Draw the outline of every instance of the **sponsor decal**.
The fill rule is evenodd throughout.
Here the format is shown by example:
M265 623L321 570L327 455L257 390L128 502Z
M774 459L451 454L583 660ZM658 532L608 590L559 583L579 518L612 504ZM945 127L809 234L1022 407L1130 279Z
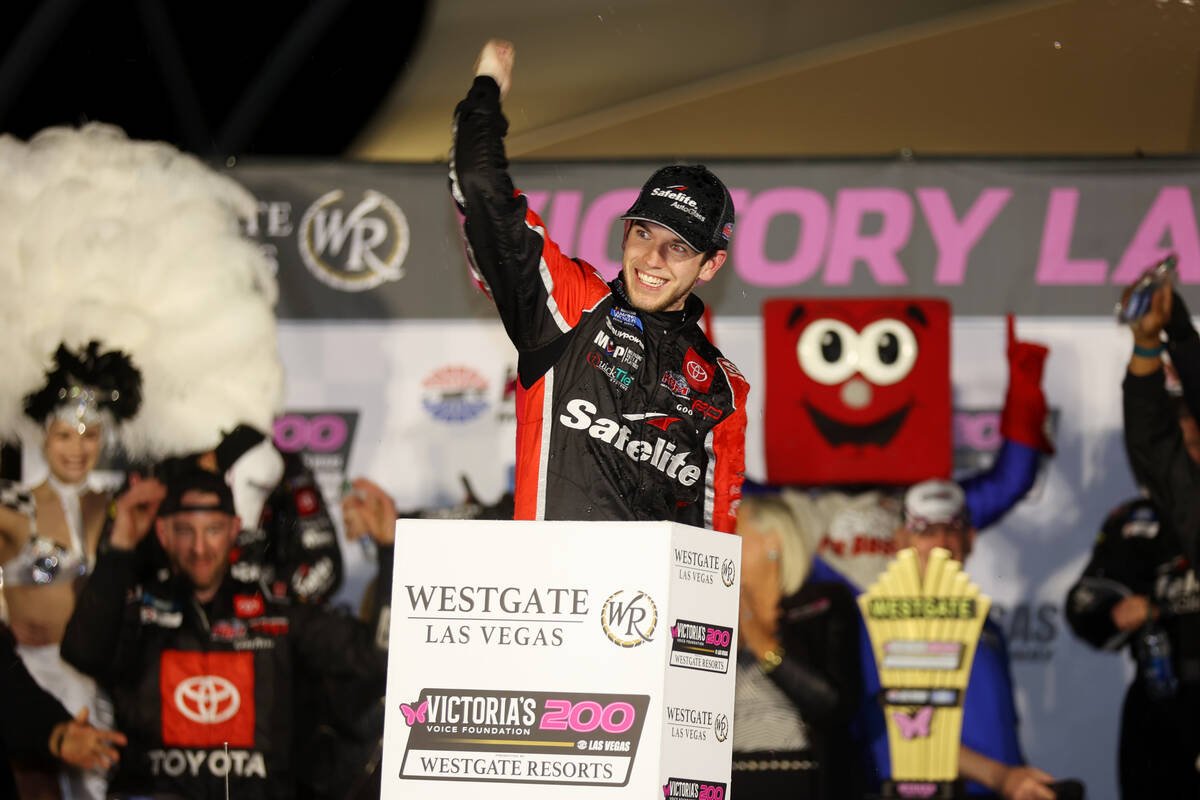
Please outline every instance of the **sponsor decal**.
M727 373L745 381L745 378L742 372L738 369L734 363L723 357L718 357L717 362Z
M721 574L722 583L727 587L732 587L736 582L736 566L733 559L727 558L722 561Z
M728 735L728 718L723 714L717 714L709 710L691 707L666 705L664 709L667 732L671 738L695 742L708 742L710 735L723 742Z
M245 652L195 652L164 650L160 657L160 688L162 740L168 746L215 747L227 745L234 747L250 747L254 745L255 711L253 698L255 681L253 655Z
M352 207L342 190L336 189L321 196L304 212L297 231L299 253L304 264L319 281L338 290L349 292L365 291L404 277L403 263L408 252L410 241L409 227L404 213L387 195L369 188Z
M729 735L729 720L727 714L716 714L713 727L714 735L718 742L723 742L727 740Z
M680 417L671 417L664 413L660 412L646 412L644 413L637 413L623 414L622 417L629 421L641 421L649 425L665 432L669 426L675 422L681 421Z
M333 545L335 541L335 534L331 531L322 525L303 528L301 532L301 543L303 548L312 550Z
M624 390L631 384L633 376L626 370L607 361L597 351L592 351L587 354L586 360L589 364L609 378L610 382Z
M478 417L487 407L488 382L479 372L469 366L456 365L440 368L422 381L423 406L434 418L447 423L458 424L468 422Z
M603 331L598 331L594 339L594 343L601 347L607 355L627 365L632 369L636 369L640 367L642 360L642 355L623 345L616 344L610 336Z
M287 617L263 617L253 620L249 624L249 629L257 633L270 636L283 636L288 634L290 626L289 621Z
M403 596L408 600L408 619L424 623L424 644L459 645L473 642L487 646L514 647L559 647L566 641L567 625L583 623L589 613L589 594L587 589L564 587L422 585L406 584Z
M183 617L181 608L174 601L159 599L149 594L144 593L141 598L141 604L139 610L140 619L143 624L150 624L169 629L178 628L182 625Z
M222 748L214 750L155 749L148 751L151 775L159 776L179 777L186 774L196 778L204 774L219 778L229 775L241 778L267 778L267 773L263 754L258 751Z
M722 560L719 555L690 550L685 548L674 548L673 561L677 578L682 581L710 585L714 585L719 575L725 586L732 586L734 566L731 559ZM729 582L725 582L728 577Z
M677 397L686 400L690 398L690 389L686 380L682 374L668 370L662 375L661 384Z
M398 706L408 736L400 771L400 779L608 786L626 786L632 771L649 701L649 695L501 690L424 688L416 699Z
M224 620L214 623L211 628L211 638L214 640L221 640L230 641L243 638L248 634L248 629L244 622L236 620Z
M664 800L724 800L727 788L726 783L685 778L670 777L667 783L663 785Z
M298 453L305 466L311 470L325 497L336 497L340 495L360 413L353 410L309 410L305 411L287 411L275 420L273 428L273 439L276 447L283 453Z
M311 516L317 513L320 508L320 503L312 486L307 486L299 489L295 495L297 510L300 516L305 517Z
M635 328L640 331L644 331L643 324L639 317L636 313L617 307L610 308L609 316L612 320L621 325L630 328Z
M620 647L631 648L652 640L658 623L657 607L650 595L641 590L618 590L609 596L603 605L600 612L601 626L609 640Z
M586 431L591 438L605 442L631 459L638 462L646 462L669 478L685 486L692 486L700 478L701 470L698 465L686 463L691 451L676 452L676 444L668 439L655 436L653 441L633 438L633 431L629 426L604 417L593 417L598 408L588 400L577 398L567 402L566 413L560 415L559 422L567 428ZM644 415L625 415L636 417L640 418Z
M699 357L693 348L689 348L685 356L682 372L689 386L696 391L705 394L710 391L714 373L714 367Z
M1056 603L1041 603L1021 602L1009 605L993 601L989 616L1003 631L1007 640L1008 657L1014 661L1042 662L1052 660L1059 631L1061 610ZM1173 613L1187 613L1182 609L1175 609L1169 601L1162 602L1163 595L1156 592L1160 605L1168 608ZM989 630L985 627L982 635L990 636Z
M733 629L729 627L682 619L677 619L676 623L671 627L672 643L669 665L690 669L720 673L728 672L729 657L734 640Z
M721 234L724 239L728 241L732 236L733 228L734 227L732 223L725 223L722 228Z
M335 576L333 561L328 557L322 557L310 565L303 565L291 576L291 586L296 595L303 598L314 596L330 586Z
M256 593L252 595L235 594L233 599L235 612L238 617L243 619L260 616L264 613L265 609L263 598L261 594Z
M230 565L230 574L237 580L244 583L256 583L262 576L262 566L257 563L249 561L237 561Z
M610 334L615 337L629 342L640 349L644 349L644 344L640 336L613 324L612 318L606 318L605 324Z

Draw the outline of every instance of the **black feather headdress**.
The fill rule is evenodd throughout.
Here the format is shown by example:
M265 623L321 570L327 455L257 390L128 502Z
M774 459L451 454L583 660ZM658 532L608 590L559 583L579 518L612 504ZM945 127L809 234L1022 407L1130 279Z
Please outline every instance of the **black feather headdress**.
M52 416L60 416L78 424L90 424L107 415L114 422L120 423L134 416L141 405L141 374L126 354L116 350L100 353L100 342L94 340L76 353L60 343L54 357L55 367L48 373L45 387L25 397L24 412L36 422L43 423Z

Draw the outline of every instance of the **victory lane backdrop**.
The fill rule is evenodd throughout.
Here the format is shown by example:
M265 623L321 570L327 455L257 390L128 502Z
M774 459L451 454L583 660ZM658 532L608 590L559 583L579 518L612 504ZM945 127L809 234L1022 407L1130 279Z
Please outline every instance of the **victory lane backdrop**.
M1003 312L1018 312L1018 336L1051 346L1044 385L1058 424L1056 457L1048 462L1031 497L981 537L967 570L994 601L993 615L1009 635L1026 756L1055 775L1083 777L1095 798L1114 798L1117 719L1130 667L1123 656L1096 653L1072 638L1061 605L1109 508L1134 493L1121 445L1120 384L1130 337L1108 315L1121 286L1168 250L1178 251L1184 295L1200 277L1194 203L1199 165L1190 159L1128 161L746 162L710 165L734 188L739 212L730 261L699 294L715 308L715 341L751 380L746 473L763 479L761 301L773 296L930 295L951 299L956 463L978 467L999 443L995 422L1005 389ZM278 260L280 284L280 345L288 376L287 412L309 415L358 413L344 462L347 475L369 475L389 489L402 509L459 503L464 473L484 501L495 500L512 482L515 354L486 299L471 286L443 166L243 163L232 171L261 201L251 231ZM619 256L620 215L652 164L517 164L515 178L562 247L612 275ZM349 578L342 598L354 603L373 568L365 551L353 545L346 553ZM343 476L332 468L321 483L334 492ZM26 447L27 474L37 467L36 447Z

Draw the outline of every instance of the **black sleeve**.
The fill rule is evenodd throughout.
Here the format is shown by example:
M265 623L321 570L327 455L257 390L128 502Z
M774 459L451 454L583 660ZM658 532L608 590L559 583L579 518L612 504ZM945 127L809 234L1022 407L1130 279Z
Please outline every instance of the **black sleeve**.
M130 598L135 587L139 560L136 552L102 548L95 567L77 598L74 610L66 628L61 646L61 655L66 662L107 685L136 654L131 639L136 638L139 622Z
M287 582L287 595L302 603L322 603L337 592L343 578L343 563L334 525L325 500L312 472L297 453L282 454L285 466L283 479L266 500L262 517L262 526L265 538L257 552L244 552L242 558L251 557L271 566L273 575Z
M806 722L827 725L847 724L855 712L862 693L862 681L859 655L858 622L853 597L847 588L834 584L821 584L831 604L829 611L817 618L792 624L808 627L816 636L783 635L785 653L780 664L768 674L771 679L793 702Z
M1165 327L1168 351L1181 383L1185 402L1192 416L1200 421L1200 336L1193 326L1188 309L1179 292L1175 291L1173 295L1172 314Z
M1065 607L1067 621L1076 635L1098 649L1117 650L1125 644L1130 633L1120 631L1113 622L1111 614L1113 607L1126 597L1137 594L1149 596L1154 578L1155 561L1146 552L1140 551L1138 545L1148 545L1153 538L1144 534L1130 539L1124 533L1125 525L1153 525L1156 536L1159 523L1149 503L1123 504L1108 516L1094 545L1091 557L1082 574L1068 592Z
M477 77L466 98L456 108L450 166L450 191L463 217L463 229L474 278L493 300L510 339L522 354L552 349L539 360L552 361L559 354L554 345L576 325L580 312L608 292L603 282L591 269L565 256L547 235L542 221L528 207L526 196L517 193L510 178L503 140L509 126L501 110L498 85L491 77ZM530 365L522 365L522 380L528 386L541 373Z
M1176 415L1165 390L1162 369L1141 377L1128 372L1123 383L1123 406L1126 449L1135 477L1149 492L1151 497L1180 539L1181 547L1192 562L1196 564L1200 542L1200 470L1188 455Z
M17 654L8 636L0 636L0 737L9 756L18 759L48 760L52 758L49 749L49 736L55 726L72 718L61 703L36 683Z
M291 608L291 637L303 670L314 675L354 680L359 679L375 684L382 694L386 676L387 652L376 646L373 630L356 618L319 606L296 605Z

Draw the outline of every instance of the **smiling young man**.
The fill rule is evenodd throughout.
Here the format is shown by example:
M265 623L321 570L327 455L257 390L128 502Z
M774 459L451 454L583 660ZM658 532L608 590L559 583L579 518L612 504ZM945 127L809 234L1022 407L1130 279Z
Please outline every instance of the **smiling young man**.
M514 49L510 43L492 39L481 52L472 89L456 110L450 175L453 198L464 216L464 233L474 278L495 302L508 335L518 350L516 519L669 520L732 532L743 478L746 382L738 370L714 347L697 324L705 306L692 292L697 282L710 280L725 262L735 215L729 191L703 166L669 165L653 173L626 214L621 275L607 284L589 264L563 255L508 175L503 140L508 128L500 103L511 82Z

